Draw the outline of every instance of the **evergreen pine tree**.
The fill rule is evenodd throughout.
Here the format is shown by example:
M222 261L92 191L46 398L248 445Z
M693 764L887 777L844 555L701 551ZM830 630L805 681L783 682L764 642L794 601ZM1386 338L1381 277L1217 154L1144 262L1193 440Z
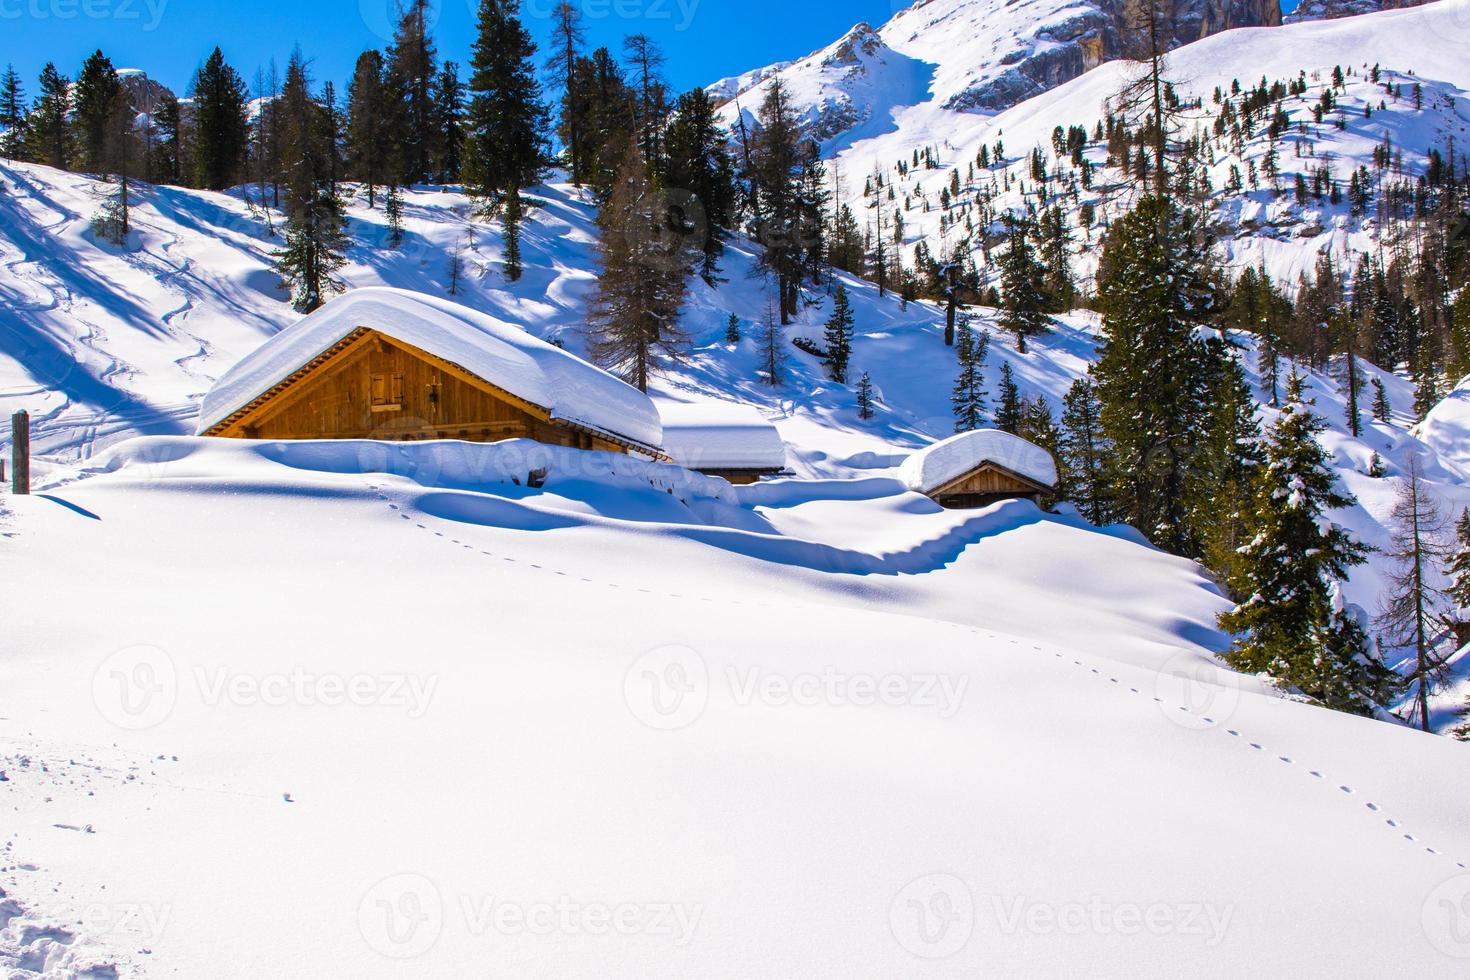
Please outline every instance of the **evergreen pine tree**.
M438 149L440 136L438 110L435 100L435 82L437 75L437 52L429 31L431 17L429 0L407 0L400 8L400 16L386 61L389 88L393 91L395 113L393 141L397 150L398 178L407 185L423 182L429 177Z
M388 177L388 161L389 121L393 111L385 104L389 94L384 79L384 67L381 54L375 50L368 50L358 57L348 89L346 140L348 172L367 186L369 209L376 207L377 188Z
M665 158L664 183L678 206L675 217L678 224L676 230L696 243L702 256L700 274L707 284L714 285L718 282L718 261L724 250L725 229L734 224L736 201L733 165L727 149L728 137L718 123L715 103L701 87L678 98L663 143Z
M68 119L71 109L70 84L49 61L39 75L39 95L33 110L28 135L27 159L64 170L71 160L71 137Z
M984 369L990 342L990 333L983 331L977 335L972 329L967 318L962 318L959 324L956 350L959 371L952 393L952 408L955 419L955 432L969 432L985 426L988 394L985 384Z
M666 361L681 358L688 339L677 324L687 289L689 255L683 241L666 233L667 198L657 185L639 146L631 140L618 181L599 217L602 233L600 245L602 267L597 296L590 317L593 333L592 353L597 362L621 374L630 383L646 391L650 377Z
M1094 525L1104 525L1109 519L1108 490L1105 469L1108 446L1102 431L1100 417L1101 405L1091 378L1083 377L1074 381L1065 398L1058 441L1058 468L1063 471L1071 499L1085 518Z
M1219 369L1208 405L1207 428L1197 471L1191 488L1190 513L1195 532L1201 542L1204 563L1229 585L1236 582L1240 548L1245 542L1264 456L1257 408L1243 368L1235 356L1220 356L1217 361Z
M1032 231L1029 222L1008 216L1005 220L1008 237L1008 248L1000 260L1003 304L999 320L1000 327L1015 336L1017 352L1027 353L1027 337L1040 336L1049 329L1051 321L1046 312L1047 302L1044 287L1045 271L1036 258L1029 241Z
M1421 339L1417 356L1414 363L1415 396L1414 409L1416 417L1422 421L1439 402L1441 396L1438 370L1432 351L1432 335L1426 331Z
M1354 505L1355 500L1339 488L1317 435L1327 428L1303 400L1301 380L1294 375L1289 386L1288 401L1271 432L1250 526L1251 540L1242 547L1238 591L1246 599L1220 618L1221 627L1237 637L1226 658L1233 667L1251 673L1267 673L1334 709L1368 715L1392 694L1394 675L1378 658L1355 610L1346 605L1340 588L1351 568L1365 563L1368 550L1328 519L1328 513Z
M726 344L739 344L741 341L741 324L739 316L732 312L728 317L725 338Z
M1017 383L1009 363L1003 363L999 385L999 399L994 420L995 428L1014 434L1020 434L1023 422L1023 406Z
M451 60L445 63L436 77L432 95L434 111L435 140L432 172L435 180L444 183L457 183L462 179L465 137L465 87L459 76L459 65Z
M1172 199L1146 195L1132 212L1114 224L1107 234L1097 276L1105 340L1093 371L1102 407L1103 431L1115 449L1109 461L1110 493L1118 518L1134 525L1164 550L1191 557L1199 556L1201 546L1191 505L1208 497L1194 492L1208 423L1211 388L1219 376L1218 353L1197 336L1197 328L1210 325L1216 309L1208 243L1196 212L1183 210Z
M1060 454L1060 434L1048 399L1043 392L1034 399L1028 399L1023 402L1022 421L1019 435L1047 451L1056 460ZM1040 503L1043 509L1051 509L1058 500L1070 498L1071 488L1067 482L1065 470L1058 466L1058 482L1051 492L1042 496Z
M1449 346L1447 365L1451 382L1457 384L1470 374L1470 282L1461 288L1459 296L1449 315Z
M288 219L285 247L274 254L277 270L293 297L293 306L298 312L309 313L321 306L331 294L341 292L347 287L335 274L345 263L345 251L349 243L345 233L346 221L343 202L323 186L318 186L313 197L296 205Z
M1381 379L1374 378L1372 383L1375 392L1373 410L1374 418L1384 424L1390 424L1392 420L1392 409L1386 389Z
M191 87L193 102L193 123L191 128L193 153L192 167L196 186L210 190L222 190L232 185L241 173L249 143L249 125L247 113L247 91L244 81L235 70L226 63L219 48L215 49L194 77Z
M470 98L466 124L467 178L477 196L495 200L514 190L534 185L544 171L547 154L547 111L541 100L541 89L534 70L535 43L519 18L520 0L481 0L468 87Z
M519 281L523 273L521 245L522 200L520 191L512 187L506 195L504 210L504 258L505 274L508 281L513 282Z
M827 321L825 330L826 364L832 380L840 384L846 384L848 368L851 356L855 322L848 294L844 285L839 282L835 291L832 314Z
M401 196L396 181L389 184L385 197L385 204L384 213L387 231L385 246L393 250L401 246L403 238L403 212Z
M79 165L84 169L97 173L105 173L108 131L109 126L118 107L118 102L126 98L120 79L111 61L98 49L85 60L72 91L74 124L80 153Z
M869 374L866 370L859 380L857 391L857 406L859 418L865 421L874 418L873 385Z
M7 65L5 72L0 78L0 132L0 157L15 158L21 155L27 121L25 92L21 80L12 65Z

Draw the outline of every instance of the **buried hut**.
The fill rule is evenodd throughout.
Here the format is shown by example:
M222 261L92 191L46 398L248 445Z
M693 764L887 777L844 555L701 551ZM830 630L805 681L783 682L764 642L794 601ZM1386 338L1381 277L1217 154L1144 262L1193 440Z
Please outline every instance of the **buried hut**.
M948 509L976 508L1011 499L1027 499L1039 504L1057 486L1058 476L1055 460L1046 450L1017 436L1000 430L982 429L959 434L913 454L900 466L899 477L910 490L924 494Z
M753 484L764 478L786 474L787 463L786 447L778 430L752 407L732 403L666 403L660 405L665 451L681 466L707 475L720 477L735 485Z
M376 287L351 290L276 335L230 370L203 399L198 427L199 435L270 440L369 439L394 441L451 440L486 442L525 438L552 445L626 453L665 461L658 410L646 395L598 368L516 326L456 304L404 290Z

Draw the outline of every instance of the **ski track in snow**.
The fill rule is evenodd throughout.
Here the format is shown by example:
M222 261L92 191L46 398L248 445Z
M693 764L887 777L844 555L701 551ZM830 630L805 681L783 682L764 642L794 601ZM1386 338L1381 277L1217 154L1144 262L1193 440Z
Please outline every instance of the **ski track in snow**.
M376 483L367 483L367 489L399 519L458 549L586 585L629 591L670 600L773 610L808 611L824 608L807 603L752 602L724 597L701 596L662 591L599 579L550 567L527 559L494 553L433 528L410 515ZM1203 724L1198 730L1216 733L1246 746L1264 762L1274 761L1291 767L1305 777L1326 786L1336 781L1319 768L1308 769L1295 753L1277 755L1262 742L1252 740L1240 730L1220 727L1215 718L1151 695L1151 703L1174 709ZM1363 803L1364 812L1384 819L1380 827L1407 843L1422 845L1425 853L1453 863L1456 869L1467 870L1467 864L1450 856L1443 850L1429 845L1408 831L1403 823L1385 813L1378 803L1368 800ZM1080 654L1053 649L1053 658L1060 663L1074 666L1086 674L1139 698L1150 698L1139 687L1127 686L1120 679L1082 659ZM944 624L973 636L1017 646L1028 646L1035 652L1045 654L1047 650L1023 638L999 634L971 625L949 621ZM1362 795L1351 780L1335 786L1335 794L1350 798Z

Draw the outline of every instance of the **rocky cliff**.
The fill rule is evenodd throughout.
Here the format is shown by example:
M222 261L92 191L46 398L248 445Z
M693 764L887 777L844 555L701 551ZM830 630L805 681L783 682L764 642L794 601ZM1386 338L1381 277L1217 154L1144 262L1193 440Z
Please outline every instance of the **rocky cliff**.
M1305 0L1291 14L1284 17L1287 23L1296 23L1306 21L1327 20L1373 13L1386 10L1420 6L1428 0Z

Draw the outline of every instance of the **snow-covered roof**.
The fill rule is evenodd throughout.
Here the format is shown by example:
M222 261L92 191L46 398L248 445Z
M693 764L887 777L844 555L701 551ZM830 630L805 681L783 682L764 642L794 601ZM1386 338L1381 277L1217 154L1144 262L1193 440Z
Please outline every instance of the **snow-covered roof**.
M706 402L702 403L665 403L660 406L665 451L679 464L694 470L733 470L778 471L786 467L786 446L777 429L751 407L729 402Z
M996 429L982 429L959 434L913 454L900 466L899 477L910 490L927 494L938 490L987 463L998 466L1049 488L1057 485L1058 477L1055 461L1046 450L1015 435Z
M460 305L410 291L381 287L352 289L271 338L222 377L204 399L197 428L201 434L277 386L310 361L361 328L368 328L447 360L491 384L548 411L552 418L618 437L644 447L658 448L663 440L659 414L648 396L604 371L559 348L535 338L521 328Z

